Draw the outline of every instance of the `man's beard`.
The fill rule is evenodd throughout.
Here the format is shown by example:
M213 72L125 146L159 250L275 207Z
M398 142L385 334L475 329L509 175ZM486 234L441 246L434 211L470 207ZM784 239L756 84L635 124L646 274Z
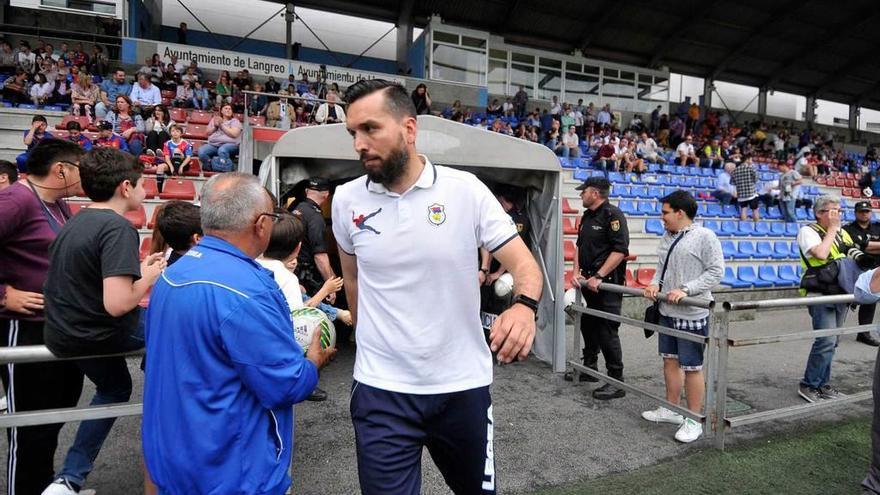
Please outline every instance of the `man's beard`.
M409 159L409 155L401 139L401 146L391 152L387 159L380 159L381 163L378 169L365 168L369 180L376 183L380 183L386 186L396 183L401 178L405 171L406 164ZM361 155L362 162L365 161L364 155Z

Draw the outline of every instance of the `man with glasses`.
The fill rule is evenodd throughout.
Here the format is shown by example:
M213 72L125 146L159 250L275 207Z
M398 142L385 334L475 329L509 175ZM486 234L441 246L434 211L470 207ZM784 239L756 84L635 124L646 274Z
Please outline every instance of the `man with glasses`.
M287 472L293 450L293 405L306 399L317 384L318 372L335 353L335 348L322 349L318 331L305 353L294 340L288 304L271 273L254 260L267 249L278 214L273 213L273 200L254 175L227 172L211 178L202 189L200 215L205 237L162 275L153 290L146 317L147 377L144 390L143 441L145 464L160 493L284 493L291 481Z
M699 161L696 156L693 144L693 137L690 135L676 147L676 155L678 159L678 163L682 166L690 164L693 165L697 165Z

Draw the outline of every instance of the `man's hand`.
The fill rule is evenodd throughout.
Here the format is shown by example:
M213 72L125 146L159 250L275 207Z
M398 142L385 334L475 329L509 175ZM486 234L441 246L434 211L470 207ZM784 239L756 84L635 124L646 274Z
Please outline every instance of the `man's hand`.
M535 314L531 309L522 304L514 304L506 310L494 321L490 333L490 347L493 352L497 352L497 359L504 363L511 363L514 359L521 360L526 359L534 341L536 330Z
M487 286L491 286L496 281L497 281L504 272L503 270L491 273L487 275L485 283Z
M478 273L478 277L479 285L481 286L485 284L487 279L487 276L485 272L479 269Z
M841 225L840 210L829 210L828 215L829 213L829 223L830 221L829 231L833 229L838 231Z
M599 285L603 282L602 279L596 276L593 276L586 281L586 285L587 289L598 294L599 290Z
M325 349L322 348L321 343L321 331L315 331L313 335L306 354L306 358L314 364L319 371L326 366L334 357L337 351L336 347L332 347Z
M652 301L656 301L657 295L659 293L660 289L658 285L650 285L644 288L644 297Z
M167 266L167 262L164 257L164 253L155 253L146 257L141 264L141 275L143 279L147 280L150 285L154 283L161 273Z
M674 289L668 292L667 295L668 302L673 304L677 304L685 297L688 295L683 291L679 289Z
M31 292L19 290L11 286L7 286L4 306L7 310L28 315L35 315L34 311L42 311L44 308L44 296L40 293Z
M327 304L333 305L335 303L336 299L336 293L330 293L332 294L327 294L329 295L325 297L325 302L326 300Z

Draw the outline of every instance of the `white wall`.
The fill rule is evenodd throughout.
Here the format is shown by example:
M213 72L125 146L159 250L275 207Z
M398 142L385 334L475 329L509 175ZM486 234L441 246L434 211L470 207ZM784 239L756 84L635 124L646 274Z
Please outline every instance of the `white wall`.
M42 0L10 0L9 5L13 7L19 7L39 9L48 9L62 11L68 10L69 9L45 7L42 4ZM107 0L115 2L116 8L116 12L115 17L118 19L122 19L124 14L124 0ZM80 12L75 9L70 9L74 12Z
M394 26L393 24L303 8L295 8L296 14L302 18L329 47L332 51L355 54L359 54ZM236 36L244 36L280 9L284 5L258 0L238 0L228 3L221 3L215 0L185 0L186 6L215 33ZM163 0L163 25L176 27L182 22L186 22L190 30L204 31L203 27L175 0ZM250 37L254 39L284 43L287 28L281 13L275 17ZM367 52L365 56L390 60L396 60L396 28ZM325 50L317 38L310 33L301 22L295 21L293 29L293 39L304 47ZM412 31L414 40L423 30L417 28Z

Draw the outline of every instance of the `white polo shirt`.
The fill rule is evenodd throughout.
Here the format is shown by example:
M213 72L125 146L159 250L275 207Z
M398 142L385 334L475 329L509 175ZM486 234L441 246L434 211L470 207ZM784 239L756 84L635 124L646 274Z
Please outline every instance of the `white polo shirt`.
M516 227L488 188L472 174L433 164L420 154L425 166L414 187L399 195L363 176L337 188L332 205L333 231L340 249L357 257L358 308L357 345L354 379L367 385L396 392L416 394L435 394L455 392L489 385L492 381L492 359L481 328L478 277L478 247L494 251L518 236Z

